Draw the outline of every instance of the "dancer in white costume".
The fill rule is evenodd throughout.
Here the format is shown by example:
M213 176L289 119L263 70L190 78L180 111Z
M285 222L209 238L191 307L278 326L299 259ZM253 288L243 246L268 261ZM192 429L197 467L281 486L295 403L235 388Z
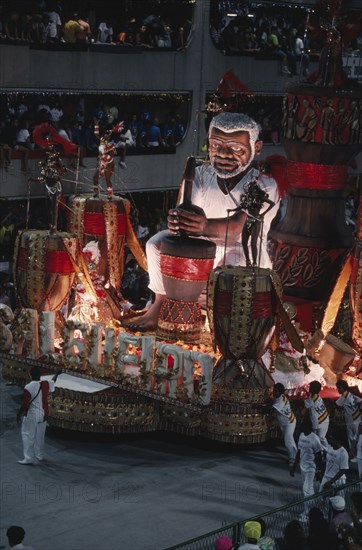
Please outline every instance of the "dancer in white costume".
M310 419L312 423L313 431L319 438L324 449L326 449L328 444L326 437L329 426L329 414L323 400L319 395L321 388L320 382L313 380L309 386L309 397L304 402L305 409L301 412L304 416L305 410L309 410Z
M285 389L283 385L279 383L274 385L273 392L274 400L272 406L276 411L278 423L284 439L284 443L287 450L290 468L292 468L297 454L297 447L294 438L294 434L296 426L296 418L292 409L288 397L284 394Z
M351 459L355 454L359 427L361 420L361 412L362 398L350 392L348 384L345 380L340 380L335 384L340 395L336 402L337 406L343 409L349 445L350 457Z
M48 394L54 391L57 378L61 372L61 369L53 376L52 380L40 381L40 369L35 366L30 371L32 381L25 386L22 404L17 416L19 424L22 416L21 430L24 458L17 462L22 465L31 465L37 460L42 461L44 457L44 441L48 415Z
M275 204L265 215L261 237L260 267L271 267L271 262L267 250L267 235L271 223L277 212L279 199L275 180L262 174L250 165L255 155L259 155L263 144L258 138L259 129L255 121L246 115L235 113L222 113L212 119L209 130L209 147L210 165L197 167L191 197L192 204L202 209L201 213L187 212L177 208L170 210L168 218L168 230L158 233L148 241L146 247L151 290L155 293L155 300L150 309L132 324L128 325L135 330L148 330L156 328L159 313L165 295L160 266L160 246L163 238L169 234L177 234L181 231L190 236L207 238L216 243L217 247L214 267L223 263L226 228L228 233L225 263L233 265L247 265L241 242L241 235L248 213L244 210L234 211L240 206L241 198L250 182L254 180ZM264 216L262 211L260 217Z

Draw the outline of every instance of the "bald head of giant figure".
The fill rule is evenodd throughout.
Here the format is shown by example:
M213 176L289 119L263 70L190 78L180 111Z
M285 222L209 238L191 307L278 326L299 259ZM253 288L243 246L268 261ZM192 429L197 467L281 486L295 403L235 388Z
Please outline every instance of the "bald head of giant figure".
M250 165L253 160L255 155L260 153L263 143L262 141L258 139L259 131L258 125L253 119L246 115L238 113L232 113L226 112L218 115L213 118L210 124L209 131L209 151L210 161L218 177L225 179L233 178L244 172Z

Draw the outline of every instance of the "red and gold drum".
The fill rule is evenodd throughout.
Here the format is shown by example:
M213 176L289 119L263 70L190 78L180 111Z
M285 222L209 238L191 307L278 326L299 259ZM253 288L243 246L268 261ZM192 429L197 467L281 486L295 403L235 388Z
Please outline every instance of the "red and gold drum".
M215 347L217 346L225 359L237 360L244 359L259 359L266 350L274 333L277 313L277 300L276 287L279 292L280 282L274 271L262 268L223 266L213 270L209 276L207 301L210 326Z
M22 306L40 311L58 311L63 305L68 297L75 278L75 271L74 267L77 255L77 244L76 239L67 233L61 232L50 235L49 231L25 230L18 235L15 247L15 277L17 292Z
M198 302L199 297L207 282L209 274L213 267L216 249L216 245L212 242L204 239L181 237L169 235L163 241L161 245L161 271L167 298L162 305L159 317L157 335L161 338L173 340L181 339L187 342L196 342L201 336L202 321L200 304Z
M97 241L101 256L97 271L99 275L104 277L105 282L109 281L115 289L119 289L123 273L124 257L124 246L126 237L128 200L114 196L110 200L105 196L95 197L89 194L71 196L69 202L70 212L68 218L68 231L76 236L82 248L91 241Z

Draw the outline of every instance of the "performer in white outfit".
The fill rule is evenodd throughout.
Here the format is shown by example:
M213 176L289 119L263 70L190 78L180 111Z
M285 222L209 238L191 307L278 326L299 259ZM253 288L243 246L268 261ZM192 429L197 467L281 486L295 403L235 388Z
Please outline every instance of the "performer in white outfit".
M250 166L254 156L260 154L263 142L258 139L259 129L255 121L246 115L235 113L222 113L212 119L209 130L209 147L210 165L197 167L191 197L192 204L202 209L202 213L187 212L177 208L170 210L168 218L168 230L158 233L147 242L146 248L150 281L149 287L156 295L154 305L129 328L140 330L154 329L157 325L158 314L165 298L165 294L160 267L160 246L163 238L170 233L177 234L181 231L190 236L208 238L217 244L214 268L224 262L226 228L228 234L225 264L245 265L246 263L241 243L241 235L248 213L244 210L233 211L240 206L240 200L250 182L256 180L261 189L267 193L269 198L275 205L268 210L264 218L262 211L259 217L263 218L263 228L261 235L260 267L272 267L267 250L267 234L278 209L279 197L275 180L264 175L258 170Z
M288 398L284 393L285 389L282 383L275 383L273 390L274 399L272 407L276 410L278 423L284 439L284 443L288 453L289 463L291 468L294 464L295 458L297 454L297 447L294 438L294 434L296 426L296 419Z
M339 380L336 384L337 389L341 396L336 402L336 406L342 407L344 414L345 421L349 445L350 455L354 455L357 441L359 425L361 421L361 408L362 398L351 393L348 384L345 380Z
M303 485L303 496L306 498L315 494L314 486L314 482L317 466L317 460L320 467L321 455L323 449L320 440L316 434L312 430L312 425L309 418L305 418L303 421L301 432L298 443L298 450L295 461L290 473L293 477L298 462L300 463L300 467Z
M320 491L343 485L346 483L346 473L349 469L348 456L347 450L341 445L340 441L330 435L329 437L330 444L327 445L326 454L326 469L320 485ZM343 496L341 492L338 493Z
M19 464L26 465L34 464L36 459L42 462L43 458L45 431L47 423L48 413L48 393L54 392L56 379L61 372L61 370L56 373L50 381L46 380L40 381L40 369L37 367L33 367L30 372L32 381L25 386L23 396L22 404L17 416L19 423L22 416L21 431L23 446L24 459L18 461Z
M308 409L313 430L319 438L324 449L326 449L328 445L326 437L329 426L329 414L324 403L323 399L318 395L321 390L321 385L319 381L312 381L309 386L309 397L304 402L305 409Z

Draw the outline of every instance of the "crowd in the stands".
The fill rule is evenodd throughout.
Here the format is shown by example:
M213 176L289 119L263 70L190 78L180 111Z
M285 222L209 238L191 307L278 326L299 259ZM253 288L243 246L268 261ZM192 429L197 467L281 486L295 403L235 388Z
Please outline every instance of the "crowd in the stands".
M231 52L258 51L268 53L272 53L276 46L297 56L301 54L301 50L305 52L320 52L324 44L309 32L309 18L315 5L303 4L285 5L285 3L253 3L245 2L241 3L234 0L219 0L212 4L212 11L210 20L211 28L211 35L215 44L219 48ZM359 37L351 43L350 47L355 49L362 48L362 25L361 27ZM278 44L273 36L277 36Z
M27 159L31 150L37 147L33 139L32 134L34 127L45 122L50 122L62 137L81 147L84 151L84 155L94 156L98 153L99 139L104 133L120 121L124 122L122 133L128 134L127 147L138 147L141 154L143 150L151 148L172 148L181 142L186 131L184 117L177 113L170 103L169 110L164 108L158 112L157 103L150 103L147 108L139 107L136 112L128 111L126 106L115 97L108 100L92 98L85 96L40 96L22 96L2 97L0 103L0 168L8 169L11 162L13 150L21 152L23 170L27 171Z
M90 45L91 44L127 45L151 48L183 49L187 45L192 23L192 5L183 2L171 11L166 2L130 2L117 5L90 2L85 6L83 2L57 1L49 0L37 2L33 1L24 3L6 1L0 2L0 41L7 43L52 44L57 43Z

